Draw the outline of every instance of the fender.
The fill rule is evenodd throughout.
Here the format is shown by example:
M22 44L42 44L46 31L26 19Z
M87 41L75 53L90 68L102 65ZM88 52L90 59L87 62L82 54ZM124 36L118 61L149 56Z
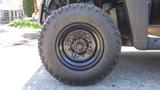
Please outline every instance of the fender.
M147 49L148 43L148 36L147 38L148 34L148 0L125 0L125 3L127 10L129 18L129 20L131 28L133 39L133 43L135 47L135 48L143 50Z

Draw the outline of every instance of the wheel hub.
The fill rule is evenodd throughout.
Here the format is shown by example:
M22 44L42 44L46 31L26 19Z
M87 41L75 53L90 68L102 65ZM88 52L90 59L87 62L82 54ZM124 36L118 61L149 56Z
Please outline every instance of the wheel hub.
M75 31L74 31L68 34L68 35L65 40L63 45L64 45L63 47L65 48L65 52L67 56L76 61L84 61L91 57L94 54L96 46L95 47L96 43L94 40L94 38L89 32L82 30L77 30Z

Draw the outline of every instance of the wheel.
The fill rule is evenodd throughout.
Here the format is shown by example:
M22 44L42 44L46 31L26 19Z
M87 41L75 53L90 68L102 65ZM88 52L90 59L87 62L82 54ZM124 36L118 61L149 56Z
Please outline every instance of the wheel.
M102 79L107 75L110 73L110 72L114 67L118 60L118 57L120 53L121 45L121 41L120 34L117 28L113 23L111 19L106 13L105 11L101 10L101 9L91 5L79 3L75 4L71 4L63 7L59 9L53 13L49 17L45 22L43 26L43 28L39 41L39 50L42 61L44 65L50 74L58 80L64 83L72 85L86 85L93 84Z

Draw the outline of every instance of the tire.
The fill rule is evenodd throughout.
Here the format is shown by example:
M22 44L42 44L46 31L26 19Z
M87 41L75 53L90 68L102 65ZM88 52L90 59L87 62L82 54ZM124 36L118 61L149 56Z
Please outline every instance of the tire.
M102 79L111 72L111 71L115 66L118 60L121 49L121 37L116 25L114 25L111 19L105 11L101 10L101 9L91 5L79 3L75 3L77 4L73 4L67 5L55 11L48 17L43 26L43 27L39 41L39 52L43 63L49 73L58 80L64 83L71 85L88 85L93 84Z

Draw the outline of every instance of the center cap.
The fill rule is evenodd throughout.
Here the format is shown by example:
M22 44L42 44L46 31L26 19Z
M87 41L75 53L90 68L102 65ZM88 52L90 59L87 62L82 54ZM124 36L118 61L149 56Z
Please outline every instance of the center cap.
M80 50L84 49L83 48L83 45L80 43L77 44L77 49Z

